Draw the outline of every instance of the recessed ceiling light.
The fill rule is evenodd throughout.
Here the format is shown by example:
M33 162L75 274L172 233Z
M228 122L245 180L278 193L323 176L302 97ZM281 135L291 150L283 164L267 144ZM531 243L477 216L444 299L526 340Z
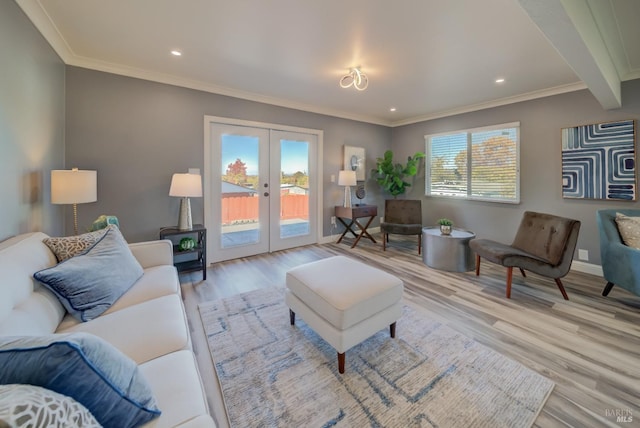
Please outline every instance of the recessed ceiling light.
M171 53L172 55L176 56L180 56L183 54L180 51L176 50L172 50Z
M503 78L499 78L495 80L495 83L504 83L505 81L505 79Z
M395 112L397 109L394 107L392 107L388 110L390 110L390 112Z

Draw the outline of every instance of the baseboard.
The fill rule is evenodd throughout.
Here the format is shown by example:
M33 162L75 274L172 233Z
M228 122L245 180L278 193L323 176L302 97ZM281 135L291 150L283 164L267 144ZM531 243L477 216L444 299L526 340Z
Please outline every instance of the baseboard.
M592 264L574 260L571 266L571 270L579 272L586 273L598 276L603 277L602 267L599 265Z

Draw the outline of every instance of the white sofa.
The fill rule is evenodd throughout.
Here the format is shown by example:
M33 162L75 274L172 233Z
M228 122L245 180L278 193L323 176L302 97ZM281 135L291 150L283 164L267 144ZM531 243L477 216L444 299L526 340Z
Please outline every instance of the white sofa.
M132 252L145 271L143 275L107 312L83 324L68 314L53 293L38 283L33 277L34 272L56 265L56 257L42 241L48 235L37 232L17 236L0 243L0 336L35 336L56 333L87 332L103 338L136 362L152 389L162 414L144 427L216 427L209 413L205 394L191 345L190 336L177 273L172 260L171 241L153 241L128 245Z

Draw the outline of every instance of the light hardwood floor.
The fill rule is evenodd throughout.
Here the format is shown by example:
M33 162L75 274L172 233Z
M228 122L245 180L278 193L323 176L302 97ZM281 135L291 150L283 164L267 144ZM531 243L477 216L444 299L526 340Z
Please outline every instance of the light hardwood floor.
M505 269L487 262L482 263L480 278L474 272L452 273L435 270L424 265L414 242L400 239L392 241L385 253L380 244L362 241L355 249L349 249L350 241L345 240L342 244L313 245L215 264L209 267L205 282L198 273L182 275L181 282L195 350L212 411L219 426L228 427L220 393L197 308L199 303L265 287L284 287L286 270L301 264L336 255L348 255L401 277L405 285L404 299L426 308L434 318L551 379L557 384L537 420L535 426L546 427L640 426L640 298L616 286L607 298L600 296L605 283L601 277L572 271L562 280L571 300L564 301L554 281L529 273L525 279L515 272L511 300L505 297ZM633 417L632 423L617 422L615 413Z

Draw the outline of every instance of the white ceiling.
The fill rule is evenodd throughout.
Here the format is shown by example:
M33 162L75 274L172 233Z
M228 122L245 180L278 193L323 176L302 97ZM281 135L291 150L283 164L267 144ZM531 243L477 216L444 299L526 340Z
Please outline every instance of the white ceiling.
M589 87L605 108L620 107L620 81L640 77L640 0L287 0L16 0L66 64L104 71L352 119L392 126ZM339 88L338 81L352 66L360 66L371 82L366 92ZM173 48L184 53L180 58L169 54ZM494 82L500 77L506 80L501 85Z

